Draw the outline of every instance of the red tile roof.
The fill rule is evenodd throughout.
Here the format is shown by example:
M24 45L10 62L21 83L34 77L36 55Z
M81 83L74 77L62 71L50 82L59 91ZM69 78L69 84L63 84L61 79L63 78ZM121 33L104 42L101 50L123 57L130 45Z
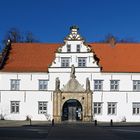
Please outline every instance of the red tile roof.
M48 66L52 63L55 57L55 53L57 49L57 48L61 46L61 44L52 44L34 43L14 43L11 45L11 49L7 60L4 66L1 71L10 72L45 72L48 70Z
M62 44L53 44L33 43L14 43L11 45L11 49L8 58L5 63L4 67L0 70L6 72L47 72L49 65L51 65L55 57L55 53L60 46L62 46ZM91 43L87 44L91 47L92 51L94 51L98 58L100 59L99 64L102 68L102 72L140 72L140 44L138 43L118 43L114 46L116 47L111 47L110 44L104 43Z
M92 49L96 54L99 59L100 59L99 63L102 67L102 71L105 72L140 72L140 44L138 43L118 43L114 46L116 47L111 47L110 44L104 43L91 43L90 45Z

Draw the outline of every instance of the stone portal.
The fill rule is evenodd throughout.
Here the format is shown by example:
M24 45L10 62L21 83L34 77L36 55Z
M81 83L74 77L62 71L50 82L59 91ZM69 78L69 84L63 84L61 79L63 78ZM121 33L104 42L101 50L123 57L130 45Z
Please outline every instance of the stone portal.
M59 87L60 87L60 83L59 78L56 78L56 88L53 95L53 117L55 122L60 122L66 119L67 120L74 120L89 121L87 122L92 121L93 116L92 113L92 92L90 89L90 82L88 78L86 80L86 89L84 89L80 83L76 80L75 71L75 69L73 65L71 71L70 79L66 85L60 90ZM76 102L79 105L77 106L76 107ZM78 116L78 112L79 114L79 119ZM64 116L65 114L65 118ZM64 109L65 108L67 109ZM65 112L67 113L64 113ZM68 113L70 114L67 114Z

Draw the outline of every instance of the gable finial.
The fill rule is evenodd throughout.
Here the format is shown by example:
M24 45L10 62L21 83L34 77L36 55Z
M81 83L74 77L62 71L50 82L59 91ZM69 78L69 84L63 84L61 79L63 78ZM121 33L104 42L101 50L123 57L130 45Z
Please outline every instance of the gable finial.
M75 41L76 39L76 41L79 40L84 40L80 35L78 32L79 28L78 26L74 25L70 27L70 34L63 40L71 40Z

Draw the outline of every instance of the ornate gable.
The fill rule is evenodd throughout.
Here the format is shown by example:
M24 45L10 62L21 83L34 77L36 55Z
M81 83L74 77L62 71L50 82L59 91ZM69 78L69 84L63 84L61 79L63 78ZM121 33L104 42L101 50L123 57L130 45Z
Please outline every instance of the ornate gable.
M71 26L70 29L71 32L70 33L64 40L66 41L67 40L72 41L76 40L77 41L84 40L80 35L78 32L79 28L76 26Z

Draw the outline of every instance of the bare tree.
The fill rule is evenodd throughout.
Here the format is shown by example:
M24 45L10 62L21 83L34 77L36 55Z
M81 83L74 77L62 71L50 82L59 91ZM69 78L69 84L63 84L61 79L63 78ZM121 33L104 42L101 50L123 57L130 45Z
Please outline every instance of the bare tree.
M126 37L128 38L123 38L118 41L118 42L125 43L131 43L138 42L132 37Z
M6 40L10 39L12 42L16 43L14 42L21 42L21 40L23 37L21 35L20 31L16 28L11 28L11 30L10 28L6 34L6 36L4 40L8 41Z
M109 34L106 35L105 38L104 42L109 43L113 40L116 41L118 40L117 37L116 37L113 35L109 33Z
M35 36L34 36L32 32L27 32L25 36L25 42L31 43L35 42L39 42L38 41Z
M98 41L100 42L111 43L112 44L113 42L113 44L118 42L119 43L125 43L138 42L131 37L123 38L121 38L117 37L110 33L108 33L102 41Z
M27 32L26 34L22 33L16 28L10 28L7 32L2 42L4 43L4 46L7 42L7 40L12 40L10 41L14 43L19 42L28 42L32 43L35 42L39 42L35 37L32 32Z

